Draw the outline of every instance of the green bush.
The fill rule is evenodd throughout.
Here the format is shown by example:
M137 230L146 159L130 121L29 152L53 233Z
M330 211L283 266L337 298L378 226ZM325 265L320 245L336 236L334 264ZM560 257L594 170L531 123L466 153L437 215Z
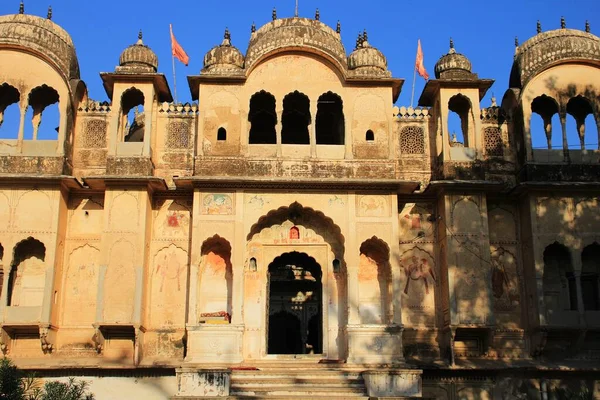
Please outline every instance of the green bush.
M74 378L69 378L68 382L49 381L44 384L43 388L40 388L40 381L35 376L31 375L25 376L7 357L0 359L0 400L94 400L94 395L88 392L88 382L84 381L79 381Z

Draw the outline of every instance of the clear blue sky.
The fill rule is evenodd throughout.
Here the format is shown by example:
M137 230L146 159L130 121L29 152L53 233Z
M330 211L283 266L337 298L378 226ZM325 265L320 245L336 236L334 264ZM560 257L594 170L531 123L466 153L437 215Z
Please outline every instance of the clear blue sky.
M449 0L407 1L374 0L366 1L346 0L299 0L300 16L314 18L315 9L319 7L322 21L334 27L338 19L342 25L342 39L348 53L353 49L358 32L367 29L370 43L381 50L388 59L388 65L394 76L406 80L397 105L409 105L417 41L421 38L426 67L432 78L435 62L448 51L450 36L454 39L456 50L468 56L472 62L474 71L481 77L497 80L481 104L488 107L492 91L500 101L507 86L514 50L514 39L517 35L521 43L536 34L536 20L541 20L543 30L559 29L561 15L566 18L567 27L583 29L586 19L590 21L592 32L600 36L600 0L517 0L483 1ZM202 68L203 56L212 47L221 42L225 26L231 31L233 44L245 54L253 20L258 27L270 21L272 8L276 6L279 18L294 16L295 0L164 1L152 0L138 1L124 0L86 1L64 0L49 0L45 2L25 0L25 12L45 17L49 1L53 7L53 20L67 30L74 40L80 64L82 78L87 84L91 99L106 100L99 73L113 71L124 48L136 41L139 28L144 31L144 42L156 52L159 58L159 71L166 75L173 91L173 82L170 50L169 23L173 24L176 37L191 58L189 67L177 63L178 101L192 101L185 76L198 74ZM16 13L19 7L19 0L1 0L0 14ZM423 88L424 80L417 77L415 100Z
M535 34L537 19L541 20L544 31L560 27L560 17L565 16L568 27L583 29L586 19L590 20L593 33L600 34L600 0L571 0L433 1L347 0L299 0L300 16L314 17L315 9L319 7L322 21L334 27L338 19L342 22L342 37L347 53L353 49L358 32L367 29L370 43L380 49L388 59L389 68L395 77L407 79L397 105L409 105L417 38L422 41L426 67L431 76L437 59L447 52L449 37L453 37L456 49L471 59L474 71L481 77L497 80L491 90L500 100L507 86L514 50L514 36L523 42ZM53 20L67 30L74 40L80 64L82 78L88 86L91 98L102 100L107 99L98 73L113 71L122 50L136 41L139 28L144 31L144 42L156 52L159 58L159 70L167 76L172 89L173 84L169 36L169 23L173 24L176 37L191 58L189 67L177 64L178 96L180 101L192 101L185 76L200 73L205 52L221 41L225 27L231 30L233 44L245 54L250 34L250 27L253 21L259 27L271 20L271 9L276 6L279 18L293 16L295 0L164 1L152 0L139 1L123 0L88 1L50 0L43 2L30 0L25 2L26 13L46 16L48 3L53 5ZM0 14L16 13L19 6L19 0L3 0L0 4ZM425 81L418 78L415 98L419 95ZM490 94L483 103L488 106Z

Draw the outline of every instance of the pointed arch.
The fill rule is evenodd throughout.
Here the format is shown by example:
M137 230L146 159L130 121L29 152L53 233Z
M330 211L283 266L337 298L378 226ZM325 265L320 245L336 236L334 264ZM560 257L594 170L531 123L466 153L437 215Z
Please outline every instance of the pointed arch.
M318 99L316 121L316 145L343 145L345 141L345 121L343 111L343 103L342 98L337 94L330 91L321 95Z
M9 277L8 306L41 306L43 302L43 298L45 286L45 272L46 268L45 264L46 250L44 243L30 236L16 244L13 250L12 268Z
M276 105L275 97L270 93L263 90L252 95L250 99L248 119L250 123L249 144L276 144L276 126L277 122Z
M358 275L359 279L359 315L362 323L369 324L389 324L392 320L392 284L391 267L389 259L390 255L390 249L388 244L384 241L375 236L364 241L359 248L360 256L359 271Z
M285 96L283 100L282 129L281 135L282 139L282 144L300 144L302 145L310 143L310 137L308 127L311 123L310 105L310 101L307 95L298 91L295 91Z
M233 271L231 259L232 249L230 242L217 234L205 240L201 246L201 263L199 272L198 289L201 294L198 303L198 310L201 318L204 314L208 314L218 312L226 312L231 315L232 309Z
M276 225L280 225L284 222L289 220L296 225L310 226L329 243L336 258L342 260L344 259L344 237L339 226L335 224L333 220L320 211L305 206L295 201L288 206L283 206L275 210L271 210L266 214L260 217L258 221L252 226L247 236L247 241L251 241L256 234L260 233L264 229Z

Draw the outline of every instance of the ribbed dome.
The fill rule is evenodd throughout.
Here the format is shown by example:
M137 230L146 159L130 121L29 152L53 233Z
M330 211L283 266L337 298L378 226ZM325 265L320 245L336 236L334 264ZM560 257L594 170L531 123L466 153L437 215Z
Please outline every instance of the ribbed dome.
M600 38L590 33L588 24L585 31L563 28L539 33L525 42L517 48L510 80L510 87L521 88L534 76L553 65L567 61L592 61L600 64Z
M387 69L387 61L385 57L377 48L373 47L368 43L366 33L359 35L356 48L348 57L348 68L357 75L392 76Z
M143 44L142 37L142 32L140 32L138 36L138 41L124 50L120 56L119 67L116 68L117 72L124 73L156 73L158 66L158 57L149 47Z
M439 59L435 66L435 73L436 79L471 79L473 75L471 72L472 70L472 66L470 60L465 56L455 51L452 39L450 42L450 51Z
M204 56L204 67L202 71L203 74L232 74L241 73L244 66L244 57L240 51L231 44L231 37L229 31L226 29L223 42L220 45L213 48Z
M79 66L74 46L71 38L67 32L49 19L31 15L21 14L0 16L0 48L5 47L21 47L28 48L37 54L42 54L57 67L67 81L73 79L79 79L80 75Z
M339 33L318 20L295 17L294 18L276 19L268 23L253 33L246 53L245 64L246 70L251 69L256 62L268 54L273 54L284 50L297 48L325 54L343 70L347 69L346 53Z

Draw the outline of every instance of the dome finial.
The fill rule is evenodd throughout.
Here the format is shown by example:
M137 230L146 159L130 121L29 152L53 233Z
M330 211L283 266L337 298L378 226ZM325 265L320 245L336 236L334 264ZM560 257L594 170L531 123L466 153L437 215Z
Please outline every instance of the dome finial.
M47 18L48 20L52 20L52 16L53 12L52 10L52 6L51 5L48 7Z
M566 22L564 16L561 16L561 29L566 29Z
M339 20L338 19L336 29L336 33L341 34L341 24Z
M143 40L142 42L143 37L143 33L141 28L138 33L138 39L136 44L141 45L143 45Z
M221 46L231 46L231 35L229 30L228 27L226 27L224 33L224 38L222 43Z
M538 34L542 33L542 28L540 20L538 20L537 23L537 28L536 26L537 31L537 35Z
M272 20L276 20L277 18L277 12L275 6L272 11Z
M365 28L363 31L363 39L362 44L364 45L366 42L368 45L368 38L367 31Z
M449 54L454 54L456 52L454 46L454 42L452 38L450 38L450 45Z
M255 33L256 31L256 26L254 20L251 27L251 33Z
M590 25L588 20L586 20L585 27L585 32L590 33Z
M497 101L495 95L494 97L494 93L492 93L491 100L491 107L497 107Z
M22 0L20 3L19 10L19 14L24 14L24 3Z
M361 47L362 43L362 34L359 32L358 36L356 40L356 43L355 50Z
M515 36L515 40L514 41L515 47L518 47L519 45L519 41L518 36Z
M318 8L317 7L315 14L315 20L319 21L320 19L320 12Z

